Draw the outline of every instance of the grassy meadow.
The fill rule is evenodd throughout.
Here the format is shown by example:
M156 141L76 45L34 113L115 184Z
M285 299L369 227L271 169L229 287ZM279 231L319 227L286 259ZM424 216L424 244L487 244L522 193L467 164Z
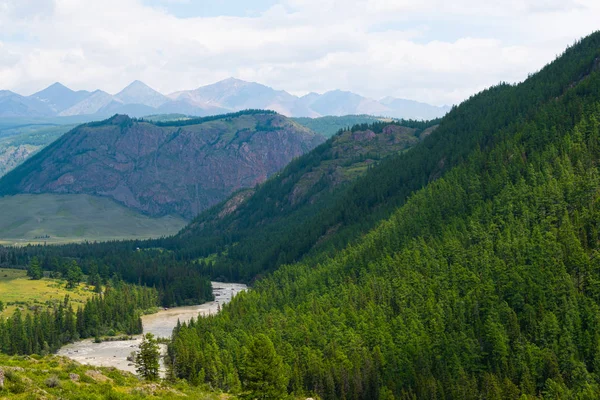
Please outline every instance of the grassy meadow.
M39 280L31 280L26 275L26 271L13 269L2 268L0 271L0 300L5 304L5 309L0 314L2 317L10 317L18 306L24 312L30 312L30 308L37 306L44 307L62 301L67 294L70 298L74 306L82 304L90 297L94 294L93 288L81 283L77 288L71 289L66 289L66 281L46 278Z
M158 237L175 234L185 225L186 221L179 217L169 216L153 218L131 210L107 198L70 194L59 195L50 194L22 195L0 197L0 245L51 244L88 241L104 241L122 239L140 239Z

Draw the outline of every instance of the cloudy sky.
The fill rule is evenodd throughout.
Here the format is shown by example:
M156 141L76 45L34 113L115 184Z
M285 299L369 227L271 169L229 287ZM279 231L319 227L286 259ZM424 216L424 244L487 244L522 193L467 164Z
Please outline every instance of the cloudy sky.
M576 40L600 28L600 1L595 0L261 0L0 0L0 88L30 94L58 80L74 89L102 89L114 94L136 78L164 93L199 87L231 76L261 83L296 94L341 89L376 98L391 96L419 100L439 105L456 103L484 88L500 81L516 82L542 67Z

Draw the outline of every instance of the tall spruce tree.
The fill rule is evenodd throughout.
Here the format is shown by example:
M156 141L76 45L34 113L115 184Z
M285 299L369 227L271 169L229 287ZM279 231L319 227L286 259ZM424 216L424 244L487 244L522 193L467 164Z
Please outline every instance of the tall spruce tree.
M81 269L75 260L73 260L68 267L66 276L67 282L67 288L73 288L77 287L83 276Z
M33 257L31 260L27 269L27 276L28 276L33 280L38 280L42 278L43 276L43 272L40 264L37 257Z
M244 392L240 397L245 399L278 400L287 397L287 388L288 378L285 366L282 359L276 352L273 344L269 338L263 334L257 334L251 343L245 355L244 360L243 380L242 383Z
M157 380L159 377L159 368L160 348L153 334L152 333L148 333L143 336L142 342L140 345L140 351L137 353L135 358L136 370L140 376L146 380L153 381Z

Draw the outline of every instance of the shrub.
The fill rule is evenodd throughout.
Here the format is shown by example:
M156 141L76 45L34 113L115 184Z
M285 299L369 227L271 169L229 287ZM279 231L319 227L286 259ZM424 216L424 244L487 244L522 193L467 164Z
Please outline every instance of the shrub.
M61 383L59 378L55 375L54 375L46 379L45 383L47 387L52 388L56 388L61 386Z
M26 392L27 391L27 387L26 386L22 381L17 381L19 382L11 382L8 386L8 390L12 393L17 394L21 394Z

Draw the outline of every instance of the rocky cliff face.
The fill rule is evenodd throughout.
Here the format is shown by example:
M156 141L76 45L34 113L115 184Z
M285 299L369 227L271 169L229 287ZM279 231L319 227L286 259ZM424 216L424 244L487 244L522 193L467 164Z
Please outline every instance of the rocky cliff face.
M133 120L125 116L116 116L103 122L83 125L70 132L0 180L0 195L23 193L81 193L109 197L131 208L153 215L177 214L189 219L237 190L254 186L282 168L293 159L312 149L323 141L322 137L278 114L260 111L239 113L213 118L167 124L157 124Z
M20 164L38 150L43 146L37 146L28 144L10 145L5 146L0 143L0 177L2 176Z
M419 128L405 126L395 122L379 122L372 124L357 125L354 129L347 129L330 138L326 143L290 164L266 184L259 187L258 192L253 188L235 193L225 201L201 214L179 234L180 238L196 237L195 245L203 241L235 234L239 237L246 235L257 237L272 228L278 226L284 231L286 224L294 224L318 213L319 208L326 202L336 202L338 189L366 174L368 169L387 157L407 150L419 143L421 137L434 131L438 125L430 125ZM291 215L303 215L292 217L293 221L286 219Z

